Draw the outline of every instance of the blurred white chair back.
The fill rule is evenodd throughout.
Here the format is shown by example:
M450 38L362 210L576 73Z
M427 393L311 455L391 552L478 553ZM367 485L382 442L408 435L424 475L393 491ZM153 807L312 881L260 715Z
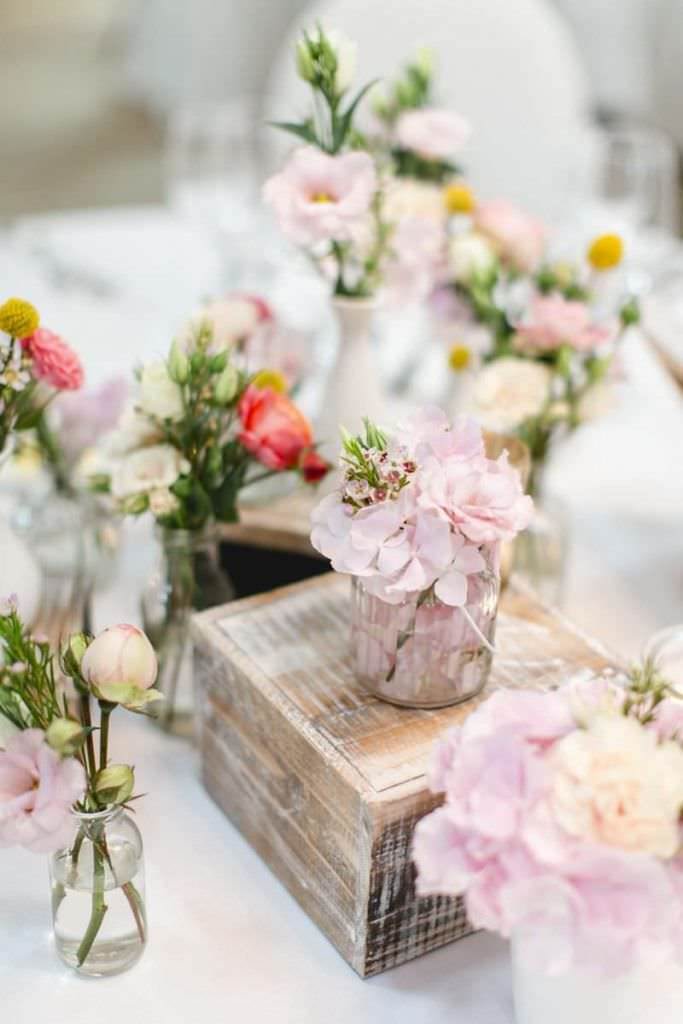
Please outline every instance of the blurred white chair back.
M504 195L546 218L566 217L577 182L582 181L595 133L590 124L586 81L574 40L560 15L542 0L323 0L310 5L292 24L273 63L269 86L268 116L273 119L292 119L307 103L304 84L296 78L291 44L302 29L319 21L326 27L338 29L358 41L358 85L374 77L392 77L420 44L432 48L438 60L436 102L461 112L473 123L473 137L463 155L468 177L482 196Z

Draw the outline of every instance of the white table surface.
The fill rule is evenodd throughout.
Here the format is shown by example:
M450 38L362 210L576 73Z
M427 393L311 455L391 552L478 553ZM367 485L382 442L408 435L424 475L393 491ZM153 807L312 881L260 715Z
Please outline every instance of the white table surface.
M139 788L149 795L136 806L147 852L150 942L142 961L128 974L96 982L80 979L59 964L50 946L49 894L45 858L14 850L0 850L3 883L0 892L0 983L2 1020L118 1024L124 1019L147 1024L219 1024L230 1020L267 1024L368 1024L386 1020L398 1024L509 1024L513 1021L506 944L481 934L451 945L376 978L361 982L210 800L199 782L196 752L182 742L162 736L150 724L121 712L112 731L115 757L135 763ZM683 619L683 401L638 336L626 346L626 380L620 407L611 415L578 433L556 457L550 482L572 513L573 533L565 611L582 626L626 657L634 657L652 631ZM129 525L118 579L97 601L96 626L137 619L138 591L153 558L149 529L142 522ZM74 297L64 296L33 274L55 324ZM163 266L153 274L154 310L163 307ZM103 213L90 221L94 239L117 219ZM113 297L104 304L123 326L128 320ZM176 307L154 326L159 346ZM24 260L14 294L30 283L28 263ZM0 265L12 267L8 248L0 245ZM79 323L77 306L71 305L74 326ZM145 308L140 294L131 308ZM82 244L88 249L87 217L86 221ZM93 314L104 305L92 300Z

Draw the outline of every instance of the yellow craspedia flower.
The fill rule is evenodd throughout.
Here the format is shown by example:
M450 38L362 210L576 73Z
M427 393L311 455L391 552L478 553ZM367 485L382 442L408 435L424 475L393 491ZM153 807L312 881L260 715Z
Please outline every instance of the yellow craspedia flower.
M30 335L38 328L40 320L39 313L32 304L25 300L18 298L9 298L0 308L0 329L13 337L21 339Z
M286 393L288 389L286 379L280 371L268 369L264 369L257 373L253 380L253 385L259 388L269 388L280 393Z
M590 264L597 270L606 270L617 266L622 260L624 247L621 237L615 234L604 234L595 238L589 246L587 257Z
M475 206L475 200L474 195L469 186L463 183L453 183L445 187L443 196L445 207L450 215L471 213Z
M450 348L448 359L449 367L456 372L461 372L469 367L471 360L471 351L467 346L457 343Z

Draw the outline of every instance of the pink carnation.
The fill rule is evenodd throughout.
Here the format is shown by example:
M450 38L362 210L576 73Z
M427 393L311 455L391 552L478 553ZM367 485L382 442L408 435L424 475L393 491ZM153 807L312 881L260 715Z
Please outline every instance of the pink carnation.
M400 148L413 151L423 158L429 160L447 160L453 157L469 139L471 129L469 123L460 115L445 109L429 108L420 108L402 113L396 124L396 139Z
M518 351L529 353L553 352L563 345L567 345L580 352L590 352L611 340L614 335L613 328L599 325L593 322L589 308L584 302L566 299L558 294L546 296L537 296L533 299L527 316L523 322L518 326L514 344Z
M377 188L377 176L373 160L367 153L358 151L331 156L312 147L301 147L294 151L284 169L266 182L263 189L264 200L273 207L281 229L285 235L298 244L307 245L330 240L349 241L368 213Z
M531 272L540 264L544 252L546 232L543 224L506 200L500 199L481 203L475 208L474 221L476 228L494 243L502 260L520 272Z
M62 759L45 741L44 733L37 729L29 729L10 737L5 751L0 751L0 845L19 845L37 852L53 852L68 844L71 832L70 808L84 795L86 782L83 767L73 758Z
M46 382L50 386L58 390L76 390L82 386L84 379L84 372L79 357L61 337L46 328L38 328L33 334L22 340L22 346L32 360L32 371L35 377Z

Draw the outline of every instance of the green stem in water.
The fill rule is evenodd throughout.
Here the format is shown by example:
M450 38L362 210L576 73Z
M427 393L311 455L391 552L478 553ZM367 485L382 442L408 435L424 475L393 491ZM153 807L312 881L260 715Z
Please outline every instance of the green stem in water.
M391 682L396 672L399 653L405 644L415 632L417 615L418 609L425 603L432 593L432 588L430 587L420 593L417 599L410 622L407 628L398 633L396 648L396 653L393 664L386 676L386 682Z
M82 966L90 953L102 925L103 920L108 909L105 900L105 867L104 856L100 845L97 841L93 841L93 884L91 914L88 926L78 949L77 956L78 967Z

